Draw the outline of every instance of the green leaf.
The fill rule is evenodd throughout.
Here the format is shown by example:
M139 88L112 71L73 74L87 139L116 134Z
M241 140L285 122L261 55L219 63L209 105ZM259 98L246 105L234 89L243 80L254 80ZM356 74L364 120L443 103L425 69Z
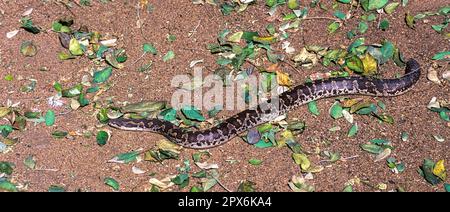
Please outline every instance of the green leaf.
M107 123L109 119L107 113L108 113L108 109L104 108L102 108L97 115L97 119L101 122L100 123L106 124L104 123Z
M53 126L55 122L55 114L53 110L48 110L45 115L45 120L46 126Z
M242 182L239 186L237 192L254 192L257 190L253 187L255 187L256 183L246 180Z
M57 139L61 139L66 137L68 134L68 132L64 131L53 131L55 132L51 132L53 133L51 134L53 138Z
M363 21L361 21L358 26L358 30L360 34L362 34L366 33L369 27L367 23Z
M248 162L252 165L257 166L261 165L263 162L262 160L256 159L250 159Z
M329 112L330 112L331 117L334 119L338 119L343 117L343 113L342 112L343 110L342 106L338 103L340 102L335 102L332 107L331 107Z
M175 53L173 51L169 51L169 53L168 51L164 57L163 56L163 61L166 62L175 58Z
M267 0L265 1L267 6L270 7L276 6L275 5L277 2L277 0Z
M164 120L168 121L172 122L170 121L175 121L177 116L177 111L175 109L171 108L170 108L168 109L167 109L161 112L160 115Z
M353 0L337 0L338 2L346 4L348 4Z
M347 51L353 53L355 53L356 49L357 48L363 45L364 45L365 41L365 39L366 38L362 37L357 39L348 47Z
M22 25L21 24L21 28L25 29L25 30L34 34L38 34L41 30L38 27L34 26L34 25L32 21L29 17L25 17L20 20L20 21Z
M351 70L357 73L362 73L364 72L364 68L363 64L361 60L358 56L357 57L356 55L352 57L347 59L346 62L346 66Z
M360 0L360 3L364 10L368 11L373 10L377 10L383 8L388 2L388 0Z
M406 142L407 140L408 142L409 136L407 132L403 132L402 131L401 136L402 141Z
M390 3L387 5L386 6L384 9L387 14L392 14L397 8L400 4L399 2L394 2Z
M378 145L372 144L363 144L359 146L363 149L363 150L373 154L381 154L379 153L383 152L383 148Z
M174 42L176 40L176 36L174 35L169 35L168 34L167 39L169 42Z
M144 53L150 53L154 55L157 55L157 50L154 46L153 44L145 43L143 45L143 49Z
M0 132L5 139L11 132L13 132L13 127L10 125L0 125Z
M120 187L119 183L114 179L110 177L108 177L104 179L104 183L112 188L114 191L118 191Z
M444 188L446 192L450 192L450 184L446 183L444 184Z
M353 192L353 188L352 185L347 185L343 190L343 192Z
M66 191L64 187L55 185L51 185L48 189L48 192L64 192Z
M32 57L36 55L37 53L37 48L32 41L25 41L21 43L20 50L21 54L27 57Z
M103 146L107 144L108 141L110 136L109 135L106 131L99 131L97 134L96 139L97 143L99 146Z
M191 120L201 121L201 122L206 120L200 112L200 111L193 106L186 106L181 109L182 112L186 117L187 118Z
M35 169L36 165L36 160L35 162L34 156L30 155L26 158L25 157L24 164L24 165L30 169Z
M340 27L340 23L338 22L334 22L330 24L329 24L327 28L328 28L329 35L330 34L332 34L337 31Z
M390 143L388 140L384 139L374 139L370 141L372 144L379 145L389 145Z
M95 72L93 78L94 78L93 81L95 83L103 83L107 81L110 77L112 74L112 70L113 70L111 66L108 66L102 70Z
M345 20L346 18L346 14L338 10L336 12L335 10L334 16L342 20Z
M382 46L380 50L384 59L387 60L391 59L393 57L394 53L394 48L395 48L393 44L391 42L387 41L385 41Z
M423 176L430 184L435 185L439 184L441 181L442 180L433 174L433 169L435 165L435 164L432 160L428 159L425 159L422 166L421 165L420 169L423 174Z
M311 113L316 116L320 115L320 114L319 110L317 106L317 102L315 101L310 101L312 102L308 103L308 108L310 112Z
M408 5L409 0L402 0L401 3L402 1L402 6L405 7L406 7L407 3Z
M358 126L355 122L355 124L353 124L348 133L348 137L353 137L357 134L358 130Z
M215 106L214 108L208 111L208 117L211 118L215 117L221 110L222 112L222 106Z
M273 147L273 143L271 142L267 142L263 140L261 140L257 143L253 145L257 148L259 148L261 149Z
M1 162L0 160L0 173L8 175L11 175L13 172L13 167L14 165L12 163L8 162Z
M299 7L299 3L298 0L288 0L288 8L293 10L298 8Z
M203 189L197 186L193 186L190 190L190 192L204 192Z
M76 57L72 55L65 52L62 52L58 53L58 58L61 60L65 60L72 59L76 58Z
M123 153L117 155L112 159L108 162L123 163L127 164L137 160L137 156L141 153L138 151L131 151L133 152Z
M450 59L450 51L443 51L445 52L441 52L434 55L432 59L435 60L437 60Z
M272 24L270 24L266 26L266 28L267 32L271 35L274 35L276 32L275 26Z
M386 19L384 19L380 22L379 27L380 29L384 31L388 29L390 25L389 21Z
M185 184L186 180L187 182L189 178L189 175L185 173L184 173L177 175L175 178L171 179L172 182L177 185L181 185Z
M62 95L62 97L65 97L70 98L75 97L81 94L83 87L81 84L78 84L73 87L68 89L66 89L61 91Z
M405 19L407 26L411 28L412 29L416 28L415 27L414 25L415 23L415 17L411 15L408 13L407 12Z
M205 178L207 177L207 173L206 170L202 170L200 171L193 174L192 173L192 177L197 178Z
M6 75L5 75L4 79L7 81L13 81L14 78L12 74L8 74Z
M18 192L18 190L15 184L12 183L6 180L0 180L0 190L2 190L12 192Z

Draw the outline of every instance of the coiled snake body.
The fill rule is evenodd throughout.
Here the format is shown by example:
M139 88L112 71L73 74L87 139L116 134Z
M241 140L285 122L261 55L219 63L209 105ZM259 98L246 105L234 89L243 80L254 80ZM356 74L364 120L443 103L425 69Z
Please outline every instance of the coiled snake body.
M297 86L281 95L258 106L254 109L249 109L241 112L227 119L218 125L206 130L191 131L177 126L167 121L159 119L113 119L109 121L109 125L118 129L134 131L145 131L157 133L163 135L173 142L187 148L202 149L215 147L223 144L239 134L248 130L256 126L270 121L294 108L305 104L311 101L334 96L355 94L385 97L401 95L411 89L415 83L419 80L421 69L419 64L413 58L407 62L404 76L396 79L378 79L359 77L334 78L315 81L309 84ZM277 102L279 107L277 107L270 102Z

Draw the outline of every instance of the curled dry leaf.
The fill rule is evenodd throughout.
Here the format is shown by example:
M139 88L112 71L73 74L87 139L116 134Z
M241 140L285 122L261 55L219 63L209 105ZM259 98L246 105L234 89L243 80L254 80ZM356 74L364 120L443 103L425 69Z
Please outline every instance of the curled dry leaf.
M169 176L161 180L159 180L155 178L151 178L149 181L150 184L158 187L162 190L165 190L175 185L172 181L170 180L176 177L176 175L172 175L174 176Z
M448 80L446 81L450 82L450 70L446 70L448 71L444 71L442 75L443 79Z
M342 113L344 117L349 123L353 124L354 122L354 118L352 114L346 110L343 110Z
M110 39L108 40L100 41L101 44L107 47L112 47L116 46L116 43L117 39Z
M436 69L436 64L433 64L428 70L427 78L434 83L439 84L437 85L442 85L442 83L440 79L438 77L438 73Z
M378 157L376 157L374 162L378 162L383 160L390 156L390 155L392 152L393 151L389 148L385 148L387 149L384 149L381 153L376 156Z
M133 166L132 169L132 171L133 173L138 175L146 173L145 172L145 171L137 167Z
M20 30L14 30L12 31L11 31L7 33L6 32L6 37L9 39L17 35L19 31Z
M319 59L317 55L312 53L309 53L306 48L302 48L301 52L298 55L294 56L293 60L297 63L298 63L302 66L308 68L310 68L316 65L317 64Z
M210 164L206 162L200 163L202 162L196 162L196 164L199 168L207 170L212 169L217 169L220 167L216 164Z
M427 107L429 109L437 108L441 108L440 103L438 102L436 97L433 97L429 103Z
M23 11L22 15L23 17L28 16L32 13L34 9L32 8L27 9L24 13Z
M189 68L192 68L196 65L200 63L203 63L204 61L202 58L201 60L197 60L191 61L189 66L191 67Z

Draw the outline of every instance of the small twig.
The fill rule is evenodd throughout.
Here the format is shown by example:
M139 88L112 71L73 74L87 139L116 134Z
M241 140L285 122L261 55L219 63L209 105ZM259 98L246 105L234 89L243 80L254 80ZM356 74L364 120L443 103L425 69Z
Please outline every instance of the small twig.
M288 65L298 73L300 74L303 73L299 70L292 64L284 60L280 61Z
M182 50L197 51L208 51L204 49L193 48L189 48L181 47L183 48L178 48Z
M66 9L67 10L75 17L77 16L75 14L71 9L66 3L60 1L56 1L53 3L58 4L58 3L63 5L64 5L64 6ZM79 6L79 5L77 2L76 4Z
M147 53L144 52L138 59L131 64L132 67L134 65L141 60Z
M38 171L44 171L57 172L60 170L56 169L48 169L38 168L33 170Z
M215 179L220 186L228 192L232 192L232 191L223 185L220 180L213 176L212 175L213 179Z
M358 155L354 155L356 156L345 157L347 158L342 158L339 160L344 161L352 159L357 158L360 156ZM330 162L332 162L332 160L323 160L319 161L319 163Z
M144 36L143 27L144 25L142 21L141 22L140 11L140 2L138 2L136 7L137 11L137 19L139 20L137 20L139 24L139 27L141 35L144 39L144 40L148 41L146 37Z
M217 181L218 184L224 189L229 192L233 192L231 190L226 187L226 186L222 184L220 180L216 177L208 173L208 175L212 177L213 179ZM195 165L202 170L206 172L208 170L201 168L196 162Z
M262 69L264 68L260 68L262 67L256 65L255 63L248 59L246 59L246 63L247 62L253 66L260 71L264 70Z
M316 20L320 19L331 20L341 23L342 23L342 20L338 19L339 18L325 17L308 17L301 19L304 20Z
M197 30L201 23L200 19L198 23L196 26L195 26L193 30L191 30L188 36L189 37L193 36L197 31Z

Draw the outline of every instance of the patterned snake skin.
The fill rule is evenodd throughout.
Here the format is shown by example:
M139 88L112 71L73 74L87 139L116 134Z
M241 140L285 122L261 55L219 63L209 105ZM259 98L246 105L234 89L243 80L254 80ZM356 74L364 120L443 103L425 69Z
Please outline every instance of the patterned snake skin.
M157 133L163 135L173 142L187 148L202 149L215 147L223 144L239 134L248 130L256 126L270 121L294 108L305 104L311 101L334 96L355 94L385 97L401 95L411 89L415 83L419 80L421 69L419 64L413 58L407 62L405 74L403 77L395 79L376 79L360 77L334 78L315 81L310 84L296 86L291 90L283 93L275 99L266 102L253 109L249 109L241 112L231 117L214 127L205 130L191 131L179 127L167 121L158 119L124 119L122 118L110 120L109 125L118 129L134 131L145 131ZM271 102L278 102L280 106L276 107Z

